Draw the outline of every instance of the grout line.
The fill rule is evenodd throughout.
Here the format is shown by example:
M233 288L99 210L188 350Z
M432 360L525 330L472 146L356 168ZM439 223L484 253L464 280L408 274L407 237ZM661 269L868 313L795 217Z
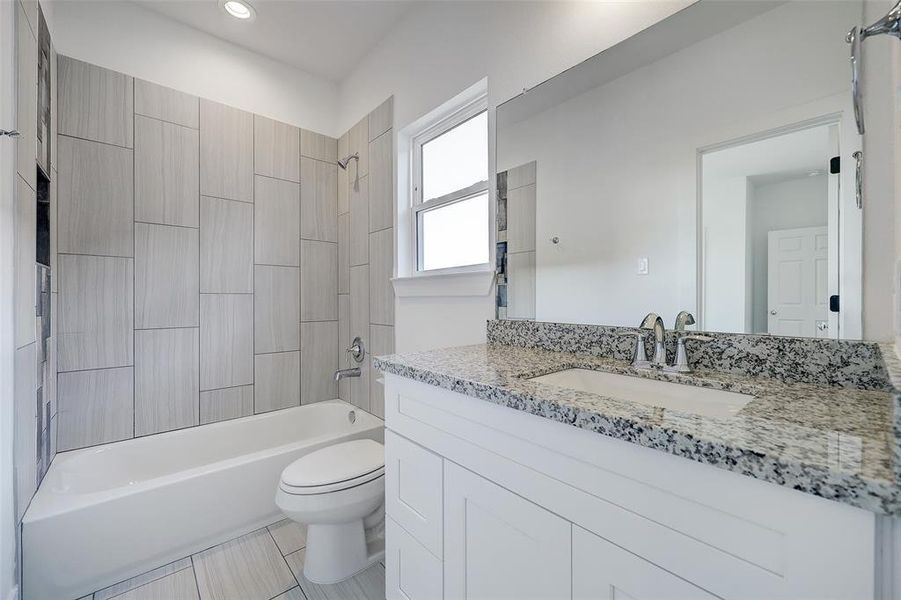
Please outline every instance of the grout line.
M80 137L68 134L65 134L58 132L58 137L63 137L71 139L76 140L99 144L106 146L132 151L134 150L133 145L130 147L103 141ZM134 139L132 139L132 143L134 143Z
M189 326L176 326L154 327L141 327L133 329L135 332L140 331L154 331L176 329L199 329L199 325L191 325Z
M136 117L134 111L135 96L134 89L134 78L131 78L132 124L132 149L131 156L132 168L131 172L132 186L132 251L133 249L131 308L131 324L132 364L136 364L136 335L134 330L136 323L136 301L135 292L137 288L136 259L138 244L134 219L136 212L136 179L134 175L136 168L136 162L134 148L136 140ZM131 434L132 440L137 436L137 368L132 367L132 430Z
M189 556L191 563L191 567L194 577L195 583L195 587L197 591L199 600L203 600L203 596L200 591L195 562L194 561L194 554Z
M96 371L119 369L130 368L134 368L134 364L129 364L127 365L104 367L81 369L63 370L57 369L57 374L66 373L78 373Z
M137 224L149 225L165 227L175 227L185 229L198 230L200 229L199 225L195 226L173 224L171 223L159 223L150 221L142 220L135 219L134 223Z
M199 113L198 116L198 127L194 127L166 119L161 118L156 116L144 114L139 112L135 109L134 115L136 117L140 117L168 124L173 125L186 129L199 132Z
M248 204L253 205L254 201L241 200L232 198L225 198L208 194L201 193L199 194L200 198L207 198L226 201L233 202L238 202L244 204Z
M70 252L65 252L57 251L57 256L83 256L105 258L110 258L127 259L134 260L134 256L109 255L99 254L84 253Z
M279 552L283 560L285 566L291 574L294 579L297 586L304 598L307 598L306 594L303 589L298 578L294 573L287 561L286 556L282 552L271 531L268 525L265 529L269 535ZM294 588L290 588L281 593L285 593L289 590ZM272 598L277 597L282 594L278 594ZM295 551L299 552L300 550Z
M255 166L253 176L256 177L260 177L277 181L299 185L301 184L300 177L297 181L280 177L259 173L255 172Z

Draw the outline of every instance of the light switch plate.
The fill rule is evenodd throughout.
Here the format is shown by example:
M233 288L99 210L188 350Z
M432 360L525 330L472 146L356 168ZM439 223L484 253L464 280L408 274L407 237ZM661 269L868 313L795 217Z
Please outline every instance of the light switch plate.
M637 274L640 275L647 275L649 272L649 259L646 257L642 257L638 259Z

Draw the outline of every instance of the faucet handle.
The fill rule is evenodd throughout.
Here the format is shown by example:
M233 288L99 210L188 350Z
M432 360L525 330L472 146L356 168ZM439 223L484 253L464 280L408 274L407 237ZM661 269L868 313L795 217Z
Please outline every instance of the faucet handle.
M634 336L636 340L631 363L633 367L640 368L648 367L650 363L647 358L644 333L640 331L624 331L616 334L621 337L627 337Z
M691 373L692 369L689 365L685 343L687 341L699 341L708 342L713 340L714 338L710 336L699 334L688 334L679 337L677 341L676 355L672 366L665 369L668 371L682 373Z
M358 336L353 339L351 346L344 351L350 355L357 364L362 363L366 353L364 344L361 338Z

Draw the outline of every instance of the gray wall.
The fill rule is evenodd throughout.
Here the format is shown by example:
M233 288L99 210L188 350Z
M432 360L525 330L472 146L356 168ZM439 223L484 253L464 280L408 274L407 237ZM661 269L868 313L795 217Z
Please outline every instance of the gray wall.
M59 57L59 277L59 448L68 450L336 398L332 374L338 365L338 311L337 140L65 57Z
M379 416L384 416L384 393L380 374L371 369L371 356L394 353L395 306L392 279L394 270L393 112L393 100L389 98L345 133L338 141L338 153L341 157L357 152L360 157L360 161L351 161L346 171L339 169L338 212L339 267L338 286L339 360L342 367L356 366L346 355L345 350L356 335L364 340L368 355L362 367L362 377L342 381L338 391L341 398Z

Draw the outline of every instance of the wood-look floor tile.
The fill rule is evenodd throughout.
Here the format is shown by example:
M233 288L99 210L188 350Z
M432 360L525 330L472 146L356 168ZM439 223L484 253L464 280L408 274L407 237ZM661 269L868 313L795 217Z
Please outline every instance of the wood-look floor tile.
M306 546L306 526L289 519L284 519L267 527L283 555L290 554L299 550Z
M264 528L199 553L192 556L201 600L268 600L295 587L296 581L268 530Z
M186 557L150 571L95 592L93 596L93 600L109 600L124 593L142 586L146 584L173 574L185 569L190 569L192 565L190 557Z
M385 567L378 563L351 578L333 585L325 585L315 584L306 579L303 574L303 563L305 555L304 549L284 557L308 600L385 600Z
M185 568L180 571L152 581L141 586L114 597L113 600L199 600L198 589L193 569Z

